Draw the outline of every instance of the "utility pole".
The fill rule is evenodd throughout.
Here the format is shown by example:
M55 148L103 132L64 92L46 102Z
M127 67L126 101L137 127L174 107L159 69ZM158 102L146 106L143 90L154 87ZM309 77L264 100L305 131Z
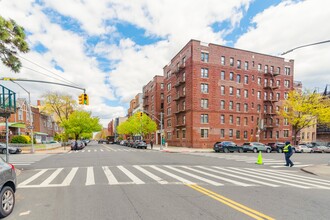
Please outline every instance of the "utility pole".
M151 114L145 110L141 110L141 111L153 116L153 118L155 118L160 124L161 139L161 143L160 150L164 149L163 148L163 114L165 113L161 112L160 115L160 121L155 115Z

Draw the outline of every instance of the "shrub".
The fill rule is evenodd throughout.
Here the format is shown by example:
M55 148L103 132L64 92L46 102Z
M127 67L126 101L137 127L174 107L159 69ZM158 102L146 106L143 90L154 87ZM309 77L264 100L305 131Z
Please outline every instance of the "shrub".
M28 141L25 137L24 135L16 135L15 137L14 135L11 141L11 143L18 143L27 144L28 142Z

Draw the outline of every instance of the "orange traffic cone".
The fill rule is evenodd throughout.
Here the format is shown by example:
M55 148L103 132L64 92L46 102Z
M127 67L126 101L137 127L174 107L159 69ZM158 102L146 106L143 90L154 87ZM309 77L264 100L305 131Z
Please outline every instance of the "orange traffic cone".
M261 165L263 165L262 156L261 151L259 151L258 159L257 160L256 164Z

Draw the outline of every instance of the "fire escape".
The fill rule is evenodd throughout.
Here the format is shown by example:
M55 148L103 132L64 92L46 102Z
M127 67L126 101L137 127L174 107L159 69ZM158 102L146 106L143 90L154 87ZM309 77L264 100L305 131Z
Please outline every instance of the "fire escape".
M185 63L180 63L182 64L178 64L175 72L176 76L176 82L174 86L174 87L176 90L176 97L172 100L176 101L176 106L177 108L175 113L176 117L176 127L183 127L185 126L185 122L181 118L181 123L179 123L180 121L179 119L181 115L183 115L186 111L186 107L182 104L185 99L186 95L185 93L186 93L184 88L185 88L186 79L184 70L185 68Z

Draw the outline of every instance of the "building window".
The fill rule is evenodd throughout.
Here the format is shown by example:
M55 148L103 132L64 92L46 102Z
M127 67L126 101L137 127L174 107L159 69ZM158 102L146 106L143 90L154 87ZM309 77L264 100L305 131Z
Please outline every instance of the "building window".
M241 83L241 77L238 73L237 75L237 79L236 77L237 83Z
M234 73L232 72L230 72L229 80L232 81L234 81Z
M161 98L163 101L164 97L164 94L162 92L161 94Z
M279 136L279 131L276 131L276 138L278 139L280 135Z
M241 108L240 110L240 103L236 103L236 111L239 112L240 112Z
M167 96L167 103L170 103L171 101L171 96L169 96L171 95Z
M230 66L234 66L234 58L231 57L230 60Z
M167 91L170 91L171 89L171 83L168 83L167 86Z
M245 61L244 68L246 70L248 70L248 63L249 62Z
M301 137L303 141L305 138L305 132L302 132L302 133Z
M244 97L247 98L248 98L248 90L244 90Z
M258 64L258 71L261 71L262 67L262 65L260 64Z
M241 69L241 60L237 60L237 68L240 69Z
M166 76L168 77L166 78L170 78L171 76L171 71L168 71Z
M268 83L268 79L265 78L264 81L264 87L267 87Z
M280 121L277 117L276 122L277 127L280 123Z
M23 110L21 109L19 109L18 114L18 120L23 120Z
M232 95L233 95L233 87L230 86L229 89L229 94Z
M183 87L182 91L182 95L185 96L186 95L185 92L185 87Z
M225 129L221 129L220 132L220 138L224 138L225 136Z
M167 127L171 127L172 126L171 121L171 119L168 119L167 122Z
M244 131L243 136L244 134L244 139L247 139L248 137L247 138L248 132L246 131Z
M246 117L244 117L244 126L247 126L248 124L248 118Z
M257 112L260 112L261 110L261 105L259 103L257 106Z
M284 99L288 99L288 93L286 91L284 94Z
M248 76L244 76L244 84L248 84Z
M208 129L201 129L201 138L208 138Z
M240 139L240 131L238 130L236 130L236 139Z
M242 124L240 122L240 117L236 117L236 124L238 125Z
M229 129L229 137L233 137L233 129Z
M246 102L244 105L244 112L248 112L248 104Z
M185 100L184 102L183 100L182 105L183 110L185 110L186 105L185 107Z
M170 140L172 139L172 133L171 132L167 132L167 139Z
M208 78L209 76L208 69L206 68L201 68L201 78Z
M285 80L284 82L284 86L287 88L291 87L290 86L290 81L289 80Z
M225 56L221 56L221 65L225 65Z
M257 99L260 100L261 98L261 91L258 91L257 94Z
M182 120L183 118L183 124L186 124L186 116L183 116Z
M229 118L229 123L232 124L233 124L233 115L230 115Z
M277 74L280 74L280 67L277 67Z
M171 108L168 108L167 111L167 115L171 115Z
M268 73L268 65L265 65L265 67L264 72L267 73Z
M269 131L269 138L273 138L273 132L271 131Z
M254 91L256 90L252 89L251 93L253 94L251 95L254 95Z
M236 95L239 99L241 95L241 90L240 89L236 89Z
M258 77L257 82L258 85L261 85L261 79L262 78Z
M202 124L208 123L208 114L201 114L201 116L200 120Z
M179 138L179 129L177 129L176 132L176 138Z
M182 77L182 81L185 82L186 76L185 72L183 72Z
M225 123L225 117L226 116L222 115L220 117L220 123L223 124Z
M206 62L210 61L209 60L209 54L205 52L202 52L201 55L201 61Z
M201 92L204 93L208 93L209 89L208 88L208 84L206 84L202 83L201 86Z
M287 138L289 137L289 130L284 130L284 137ZM307 136L307 138L308 138L308 137Z
M161 89L164 89L164 83L159 84L161 85Z
M225 86L221 86L221 95L225 95Z
M222 99L220 103L220 107L223 111L225 108L225 101L223 100Z
M289 76L290 74L290 68L289 67L285 67L284 71L285 69L285 75Z
M225 72L223 71L221 71L220 79L223 80L225 80Z
M186 57L183 57L182 60L182 65L185 66L186 61Z
M229 110L233 110L233 101L230 101L229 104Z
M206 109L208 108L208 99L201 99L201 108Z
M285 118L284 118L283 122L284 120L284 125L287 126L288 124L288 120L289 119Z
M182 138L186 138L186 130L184 128L182 131Z

